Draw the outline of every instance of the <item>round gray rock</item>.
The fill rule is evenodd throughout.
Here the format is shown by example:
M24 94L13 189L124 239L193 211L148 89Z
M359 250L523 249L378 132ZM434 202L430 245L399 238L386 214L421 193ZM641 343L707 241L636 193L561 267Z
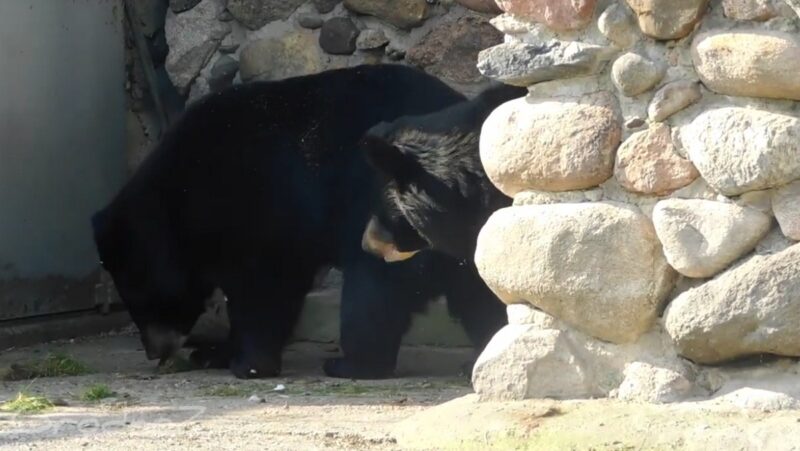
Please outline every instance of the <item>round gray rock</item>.
M598 27L602 34L621 48L627 48L633 45L641 36L635 21L629 10L621 4L614 3L603 12L598 19Z
M618 90L626 96L631 97L644 93L654 87L663 77L665 73L665 67L653 61L638 54L632 53L626 53L619 57L612 65L612 79Z
M348 55L353 53L356 49L356 42L360 32L353 22L348 17L337 17L325 21L320 31L319 42L320 47L326 52L330 54L341 55Z
M239 62L229 55L224 55L216 61L210 72L210 76L208 80L211 92L217 92L231 85L234 78L239 69Z
M311 29L317 29L323 26L324 21L320 15L315 13L304 13L298 15L297 20L297 24L304 28Z
M388 44L389 43L389 39L383 31L378 29L369 29L361 31L356 41L356 48L360 50L372 50L380 48Z
M319 13L326 14L332 11L342 0L313 0L313 4Z

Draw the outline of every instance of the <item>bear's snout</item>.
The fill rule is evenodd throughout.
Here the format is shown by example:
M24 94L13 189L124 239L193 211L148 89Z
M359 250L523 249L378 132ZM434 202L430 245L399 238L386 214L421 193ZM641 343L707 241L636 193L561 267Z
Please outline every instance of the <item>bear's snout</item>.
M406 252L398 250L390 233L380 226L378 220L373 216L369 222L365 231L362 237L362 249L367 252L382 258L387 262L397 262L406 260L414 256L419 251L412 251Z

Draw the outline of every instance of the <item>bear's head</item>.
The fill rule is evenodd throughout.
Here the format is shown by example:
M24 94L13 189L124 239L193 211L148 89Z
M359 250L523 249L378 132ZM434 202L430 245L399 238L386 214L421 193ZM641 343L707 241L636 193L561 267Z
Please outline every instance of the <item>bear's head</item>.
M512 201L497 189L489 180L480 161L479 144L481 127L490 113L500 104L527 94L527 89L495 83L475 98L427 115L402 117L390 123L383 122L371 128L362 139L361 144L367 160L376 171L379 184L370 219L362 238L362 247L367 251L382 257L387 261L403 260L424 249L433 249L460 259L472 259L480 229L495 210L509 205Z
M373 205L371 218L363 235L362 248L389 261L399 261L410 257L420 250L431 249L459 258L472 258L480 229L493 211L507 204L509 200L490 183L482 168L478 153L478 133L461 131L431 134L415 127L409 122L400 120L393 123L376 125L361 142L370 164L378 171L380 190Z
M204 309L202 302L192 302L186 274L173 258L169 243L165 240L155 224L139 223L128 220L111 206L98 212L92 218L94 239L103 269L110 274L119 295L139 330L148 359L165 359L175 354L181 347Z

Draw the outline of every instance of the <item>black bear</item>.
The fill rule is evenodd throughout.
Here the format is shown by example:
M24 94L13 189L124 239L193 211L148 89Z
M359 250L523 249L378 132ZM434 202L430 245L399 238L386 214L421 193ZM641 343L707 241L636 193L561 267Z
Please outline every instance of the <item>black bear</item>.
M479 141L482 124L495 108L506 101L524 96L527 89L497 84L472 100L457 104L441 111L414 117L404 117L390 123L382 123L372 127L362 140L362 148L369 162L381 175L381 195L374 203L371 217L362 239L362 248L392 261L398 256L407 256L426 249L437 251L459 260L461 275L457 287L471 298L468 308L458 313L479 348L487 343L504 319L504 308L479 276L473 260L478 233L490 215L496 210L511 204L511 199L495 188L486 175L479 157Z
M463 96L439 80L420 71L399 65L359 66L279 81L241 84L205 98L190 106L109 205L92 217L95 241L103 267L108 271L140 332L149 358L166 358L175 353L205 307L205 301L217 286L225 293L231 322L230 368L237 377L265 377L280 373L280 353L293 328L318 269L331 264L343 269L345 280L343 293L344 357L336 366L337 376L352 377L389 374L397 354L391 334L404 332L386 305L414 304L413 296L433 296L426 287L413 288L428 279L422 268L429 262L415 261L395 268L361 250L361 239L375 191L372 173L357 145L369 126L405 115L432 112L464 100Z

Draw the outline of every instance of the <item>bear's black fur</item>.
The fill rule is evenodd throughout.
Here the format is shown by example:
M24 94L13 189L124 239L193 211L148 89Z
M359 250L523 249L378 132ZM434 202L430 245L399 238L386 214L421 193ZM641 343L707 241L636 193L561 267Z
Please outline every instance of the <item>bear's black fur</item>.
M473 100L460 103L438 112L414 117L404 117L390 123L382 123L373 127L361 142L370 164L382 174L382 194L373 205L372 216L362 240L364 249L379 255L386 255L387 249L396 255L408 255L420 250L431 249L448 255L461 262L459 282L448 288L461 290L461 296L469 297L469 302L454 305L468 305L467 311L455 312L463 321L480 350L505 321L504 310L501 303L480 278L473 260L478 233L490 215L496 210L511 204L511 199L500 192L489 180L480 161L479 140L482 124L495 108L506 101L524 96L527 91L523 88L495 84Z
M291 333L319 267L335 265L344 271L341 317L343 358L328 361L325 366L328 375L355 378L387 377L393 372L401 336L410 324L411 312L422 308L426 301L442 293L452 294L451 303L467 293L458 280L459 261L431 252L392 266L362 250L361 239L372 204L379 195L379 184L357 143L372 125L407 115L425 114L464 101L464 97L437 79L414 69L397 65L360 66L280 81L243 84L209 96L190 106L111 203L92 218L95 240L103 266L108 270L140 333L149 358L166 358L175 353L205 307L205 301L217 286L226 294L231 325L230 368L237 377L264 377L278 374L281 368L281 351ZM453 307L456 314L470 309Z

